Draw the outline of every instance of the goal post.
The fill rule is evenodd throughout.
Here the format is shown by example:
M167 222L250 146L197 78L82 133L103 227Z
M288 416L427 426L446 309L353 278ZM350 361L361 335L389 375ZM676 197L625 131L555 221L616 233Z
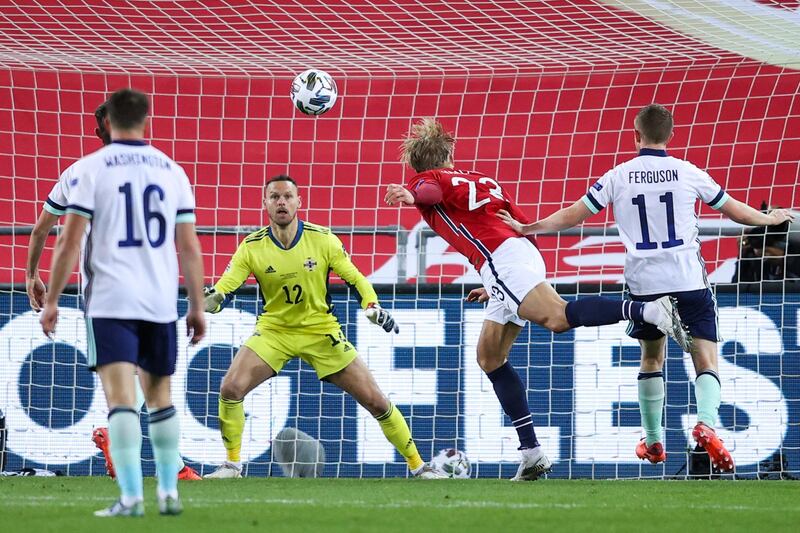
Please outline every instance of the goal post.
M43 337L25 294L26 245L46 195L66 166L101 146L93 134L95 108L115 89L132 85L152 99L151 142L185 167L194 185L207 284L219 278L242 236L268 222L261 203L265 179L285 172L300 183L301 218L335 229L357 266L377 286L382 305L393 310L402 331L390 337L364 320L356 296L337 280L330 286L338 318L386 394L405 414L424 459L451 446L465 451L477 477L510 477L517 465L516 436L474 358L483 309L462 299L481 280L466 262L425 226L414 208L388 208L382 201L386 186L411 177L398 160L398 147L416 119L432 115L456 135L456 163L493 176L531 218L541 218L579 199L601 174L634 154L632 121L639 108L656 101L673 110L677 127L668 151L708 171L732 196L750 205L800 208L800 50L797 12L779 2L704 2L704 12L683 5L655 12L649 1L466 2L345 0L267 3L235 9L222 2L47 6L34 1L0 11L0 405L7 422L8 468L43 467L78 475L103 473L103 465L90 439L92 427L105 424L106 406L96 377L86 370L86 343L76 290L64 296L56 343ZM720 372L723 383L720 433L732 450L740 476L800 475L800 282L797 269L800 235L797 230L754 235L742 250L742 230L703 205L697 214L703 253L720 312ZM670 459L662 466L643 465L632 452L640 434L636 389L639 347L618 325L553 335L537 326L525 328L509 357L526 384L538 434L555 466L553 477L626 478L684 476L695 405L692 362L671 343L666 365L665 442ZM270 446L281 428L294 427L320 440L325 448L325 476L404 476L407 468L366 412L330 384L319 382L310 367L294 360L279 376L247 396L243 455L250 475L281 475ZM188 463L206 471L225 458L216 419L218 386L236 349L251 333L260 302L254 285L247 285L221 314L209 316L209 336L196 348L181 344L174 394L182 425L181 451ZM567 299L583 295L622 296L624 251L610 209L578 229L538 238L551 281ZM317 118L299 114L288 96L292 77L309 66L326 70L336 79L340 95L333 110ZM777 278L768 282L734 281L741 253L759 276ZM50 236L39 271L47 281L54 237ZM145 444L146 473L153 473L151 452Z

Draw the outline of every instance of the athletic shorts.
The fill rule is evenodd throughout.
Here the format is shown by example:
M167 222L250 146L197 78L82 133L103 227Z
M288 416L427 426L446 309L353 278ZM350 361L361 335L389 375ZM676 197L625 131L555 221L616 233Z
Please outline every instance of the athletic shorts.
M91 371L98 367L117 362L129 362L154 375L167 376L174 374L177 355L177 341L176 322L160 323L137 320L86 317L87 326L88 364Z
M314 368L320 380L344 369L357 357L357 352L353 345L346 339L340 327L336 326L325 334L315 333L289 332L257 328L253 335L243 344L253 351L277 373L294 357L299 357Z
M546 280L546 268L539 250L526 238L509 238L488 256L479 272L484 286L490 296L485 312L485 319L502 324L510 322L523 326L527 323L518 316L518 309L522 301L531 290Z
M641 296L627 294L630 300L644 302L652 301L669 294L677 300L677 310L682 321L688 328L690 333L693 337L716 342L720 341L718 327L716 301L710 289L701 289L699 290ZM644 340L657 340L664 336L653 324L630 322L626 333L632 338Z

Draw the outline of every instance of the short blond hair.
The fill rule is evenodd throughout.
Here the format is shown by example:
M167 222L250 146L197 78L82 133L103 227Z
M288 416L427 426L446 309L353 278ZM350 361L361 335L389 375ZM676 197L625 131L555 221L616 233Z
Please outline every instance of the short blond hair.
M409 165L417 172L446 167L452 160L455 140L451 133L447 132L439 122L431 118L423 118L413 125L410 133L403 141L401 149L401 162Z

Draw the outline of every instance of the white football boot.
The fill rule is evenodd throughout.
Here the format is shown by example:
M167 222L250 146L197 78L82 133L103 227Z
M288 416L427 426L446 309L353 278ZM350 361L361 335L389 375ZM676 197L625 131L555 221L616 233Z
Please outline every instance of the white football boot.
M99 510L94 512L94 516L99 517L140 517L144 516L144 503L140 500L129 506L124 505L121 499L105 509Z
M159 496L158 503L159 511L161 515L178 515L182 513L183 508L179 497L167 496L163 497L163 498Z
M538 447L521 450L522 459L516 474L510 481L534 481L552 469L552 463L542 450L541 446L536 446Z
M225 460L214 472L212 472L203 476L204 479L219 479L242 478L242 467Z
M692 338L686 327L681 320L672 297L668 296L664 296L652 302L658 306L661 315L656 327L663 333L674 339L684 352L690 353L692 345Z

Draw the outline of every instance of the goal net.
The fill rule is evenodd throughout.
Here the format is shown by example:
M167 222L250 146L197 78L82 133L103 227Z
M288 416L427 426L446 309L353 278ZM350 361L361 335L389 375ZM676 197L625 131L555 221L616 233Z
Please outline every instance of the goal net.
M287 173L300 183L303 219L333 227L400 324L400 335L390 337L364 320L355 295L335 279L331 288L337 316L388 397L403 411L425 459L448 447L466 451L476 477L509 477L517 467L517 438L474 358L483 309L462 299L480 280L466 261L430 232L414 209L387 208L381 201L387 184L407 181L411 173L398 162L398 145L415 119L432 115L456 134L456 162L493 176L532 218L543 217L580 198L601 174L634 154L632 122L638 108L655 101L672 109L677 125L669 153L703 167L734 197L753 206L799 207L800 101L800 25L796 2L491 1L273 1L236 7L227 2L69 2L58 6L26 0L0 10L0 406L7 423L6 468L41 467L78 475L103 473L103 463L90 438L93 427L105 425L106 405L97 378L86 369L86 337L76 289L64 296L55 343L44 337L25 293L26 245L48 192L67 165L98 148L92 112L112 91L131 85L152 97L151 142L185 167L195 186L207 284L219 278L238 243L252 229L268 224L261 205L262 185L272 175ZM736 460L738 476L797 475L800 470L800 379L798 253L800 234L775 227L749 236L702 205L698 211L703 254L720 309L721 434ZM686 474L696 409L691 359L670 343L666 367L665 444L670 457L662 466L643 465L632 452L641 434L637 400L638 344L624 334L625 324L553 335L539 327L526 327L509 356L528 388L534 424L558 477L660 477ZM248 475L282 475L272 455L271 442L283 427L301 429L324 444L326 476L403 476L407 469L369 414L297 360L247 397L243 455ZM237 348L251 333L260 306L253 286L240 290L233 305L209 319L209 336L195 348L181 343L173 394L182 424L181 452L189 464L207 472L225 457L216 419L219 384ZM539 239L551 281L563 295L622 294L624 251L609 212L574 232ZM291 77L312 66L330 72L337 81L340 96L333 110L318 118L301 115L288 98ZM47 281L54 237L49 238L39 273ZM145 473L153 473L152 454L144 442Z

